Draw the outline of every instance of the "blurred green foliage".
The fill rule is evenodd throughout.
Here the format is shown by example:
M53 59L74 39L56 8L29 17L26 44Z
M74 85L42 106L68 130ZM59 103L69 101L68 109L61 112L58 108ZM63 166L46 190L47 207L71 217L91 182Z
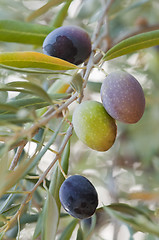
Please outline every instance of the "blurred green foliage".
M129 239L134 240L138 239L151 240L159 239L158 225L159 221L158 211L159 207L158 201L159 197L159 131L158 127L159 111L159 79L158 75L159 63L159 46L144 48L144 42L141 49L132 53L125 52L123 56L101 63L97 61L89 76L87 86L84 92L84 100L96 100L101 101L99 92L101 84L106 74L118 69L127 71L137 78L144 90L146 101L146 108L142 119L136 124L130 125L117 122L118 132L116 142L108 152L98 152L90 149L78 140L74 132L70 139L70 144L62 145L68 141L67 136L68 131L71 127L72 114L76 105L74 100L60 111L60 107L68 101L74 92L81 94L82 83L84 79L78 75L77 70L59 71L51 71L37 68L19 69L17 64L16 68L5 68L1 64L0 79L0 165L0 187L1 191L0 206L0 239L38 239L51 240L48 234L53 234L52 239L71 239L115 239L122 240L125 233L125 240ZM111 3L103 23L100 27L97 38L101 36L105 30L109 32L96 48L96 56L103 52L105 40L109 49L121 41L141 33L159 30L159 0L116 0L112 1L100 0L46 1L0 0L0 52L13 52L30 51L42 53L42 42L47 33L58 26L73 24L83 27L92 37L95 28L100 21L106 4ZM61 163L66 175L79 174L88 177L97 189L99 196L99 205L95 215L86 222L80 222L65 214L62 207L58 217L58 211L60 204L57 193L60 185L64 179L57 161L53 166L53 160L58 160L57 153L61 149ZM59 81L63 85L65 81L67 86L56 89L52 86ZM45 122L44 120L57 110L56 114ZM49 174L43 175L49 166L51 170ZM58 226L53 228L54 220ZM49 89L55 89L50 94ZM141 239L139 232L143 232ZM15 85L19 82L24 85ZM76 76L80 79L78 83ZM48 206L51 210L49 214Z

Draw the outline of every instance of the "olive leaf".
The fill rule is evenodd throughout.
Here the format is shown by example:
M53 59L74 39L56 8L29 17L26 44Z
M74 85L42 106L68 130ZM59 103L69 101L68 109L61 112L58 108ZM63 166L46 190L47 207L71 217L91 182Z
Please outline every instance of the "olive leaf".
M49 56L42 53L36 52L6 52L4 53L0 53L0 64L13 67L22 68L36 68L40 69L40 68L44 69L57 70L61 70L78 69L78 67L77 66L66 61L58 58Z
M104 55L103 60L107 61L121 56L135 52L142 49L147 48L154 46L159 45L159 30L155 30L155 31L148 32L139 34L132 37L126 39L114 46L109 50L108 50L106 54Z

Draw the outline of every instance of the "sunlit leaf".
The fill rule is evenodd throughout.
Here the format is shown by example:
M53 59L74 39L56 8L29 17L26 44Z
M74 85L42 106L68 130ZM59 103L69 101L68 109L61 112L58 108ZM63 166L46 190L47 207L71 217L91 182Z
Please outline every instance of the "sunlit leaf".
M21 69L17 67L5 66L7 65L0 64L0 68L8 69L8 70L25 73L41 74L52 74L56 75L59 74L64 75L68 75L68 73L62 71L58 72L60 71L57 72L53 70L49 70L37 69L31 69L23 68Z
M45 4L45 5L40 8L36 10L32 13L26 18L27 21L31 21L36 18L40 16L49 10L50 10L50 8L55 6L58 5L64 1L65 0L50 0L50 1Z
M74 229L75 229L76 226L79 220L75 219L73 220L72 220L64 230L61 235L59 239L60 240L70 240L72 234Z
M75 69L79 68L75 65L61 59L54 57L49 56L38 52L11 52L9 53L0 53L0 64L13 67L22 68L38 68L56 70L63 70Z
M135 52L142 49L154 46L159 45L159 30L155 30L155 31L148 32L140 34L134 36L124 40L119 43L111 48L112 49L108 50L106 54L104 55L103 60L107 61L121 56L124 55Z
M48 93L52 94L53 93L64 93L66 92L70 85L71 84L68 84L65 80L61 79L59 79L55 81L48 90Z
M44 209L42 230L42 240L46 240L55 239L57 228L58 222L58 218L59 214L55 199L54 198L48 190L47 191L47 195L45 207Z
M53 29L53 27L46 26L44 25L28 23L20 21L10 20L1 20L0 23L0 41L10 42L14 42L27 44L42 45L43 42L45 38Z

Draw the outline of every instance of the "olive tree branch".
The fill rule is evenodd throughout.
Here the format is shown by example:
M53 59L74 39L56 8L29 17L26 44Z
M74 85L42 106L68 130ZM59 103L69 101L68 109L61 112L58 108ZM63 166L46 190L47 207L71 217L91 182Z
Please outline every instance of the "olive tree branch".
M108 23L108 19L106 17L108 11L110 7L114 0L108 0L106 4L102 15L93 34L92 41L93 41L92 52L86 64L86 68L82 70L83 78L84 78L83 89L86 87L89 76L91 71L94 66L95 52L96 48L102 41L107 34L108 37L108 27L106 27L106 29L103 34L100 35L100 31L101 27L104 23L104 22ZM73 125L71 123L62 142L58 152L55 157L53 161L51 163L43 173L37 182L29 193L24 200L16 214L11 218L10 222L4 227L5 231L9 229L21 215L26 205L30 200L31 199L33 194L38 187L44 180L48 173L52 168L58 159L60 159L62 153L66 145L72 134L73 129ZM28 129L24 129L16 136L16 140L17 138L22 136L27 137L28 135L32 136L36 133L39 128L46 125L49 121L55 117L64 110L74 101L78 98L78 93L76 92L64 103L56 109L50 108L47 112L47 114L44 114L38 122L33 125ZM22 146L25 146L24 143L23 144L19 149L19 155L22 150ZM80 100L81 101L83 97L82 93ZM17 154L17 158L15 155L15 159L18 159L18 153ZM12 163L11 168L13 168L14 163ZM106 26L108 26L107 23ZM99 60L101 59L100 57Z

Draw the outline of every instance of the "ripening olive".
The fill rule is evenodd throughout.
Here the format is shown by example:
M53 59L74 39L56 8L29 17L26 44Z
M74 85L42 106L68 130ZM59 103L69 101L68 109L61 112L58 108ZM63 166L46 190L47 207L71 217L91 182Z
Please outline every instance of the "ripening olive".
M109 149L113 144L115 140L116 136L117 127L116 126L115 120L108 114L103 106L100 102L94 101L85 101L78 105L73 114L73 123L75 132L79 139L89 147L95 150L100 151L105 151Z
M108 75L104 80L101 87L101 98L104 106L106 110L109 114L110 116L119 121L126 123L134 123L138 122L141 118L144 112L145 106L145 99L143 90L140 84L133 76L126 72L121 71L117 71L109 74Z

